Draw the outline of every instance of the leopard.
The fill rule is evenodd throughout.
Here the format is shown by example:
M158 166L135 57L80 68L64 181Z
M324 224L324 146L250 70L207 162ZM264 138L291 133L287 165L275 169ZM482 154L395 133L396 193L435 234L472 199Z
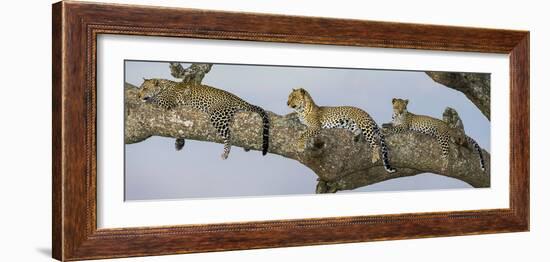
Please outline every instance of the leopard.
M389 173L393 173L397 170L390 165L388 148L386 144L384 136L376 123L367 112L359 108L350 106L337 106L333 107L325 106L318 106L314 101L308 91L302 88L298 88L292 90L288 97L287 106L297 113L300 123L304 124L307 128L305 132L301 134L296 145L299 151L304 151L309 140L319 134L322 129L334 129L332 128L346 129L354 134L354 141L358 136L365 139L370 145L372 152L372 157L371 161L374 163L380 159L380 153L382 156L382 163L385 170Z
M392 101L393 112L392 117L392 124L389 128L389 133L401 133L410 131L426 135L436 139L442 151L442 156L444 160L444 168L447 168L450 144L453 143L458 145L467 147L472 146L476 150L479 155L479 163L480 167L484 172L486 168L482 150L478 143L473 139L465 134L463 130L460 129L463 125L461 120L457 121L456 122L455 126L450 126L448 122L449 115L443 115L444 119L448 120L447 122L436 118L424 115L419 115L409 112L407 107L409 102L409 99L393 98Z
M179 106L184 106L208 114L210 122L217 132L217 135L223 138L224 150L221 156L223 160L228 158L231 148L231 132L230 127L236 113L241 112L251 112L259 114L262 120L262 155L266 155L269 149L269 143L270 121L269 116L263 108L249 103L234 94L227 91L203 84L195 83L180 82L164 79L152 78L154 79L145 79L141 85L138 92L139 99L144 102L154 104L166 110L171 110ZM184 146L184 138L178 138L175 146L178 151Z

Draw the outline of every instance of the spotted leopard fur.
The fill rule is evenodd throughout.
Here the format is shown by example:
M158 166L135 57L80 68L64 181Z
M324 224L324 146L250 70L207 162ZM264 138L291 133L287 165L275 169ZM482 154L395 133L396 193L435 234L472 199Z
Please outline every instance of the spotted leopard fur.
M336 107L331 107L317 106L314 101L306 90L300 88L292 91L289 96L287 103L289 107L296 111L301 123L307 126L307 130L299 138L297 146L299 150L304 150L306 146L307 141L319 133L321 129L342 128L350 131L357 136L363 136L370 145L372 150L372 161L373 163L379 160L379 153L382 153L382 163L387 172L392 173L396 171L389 163L388 150L384 137L377 125L367 112L355 107L344 106Z
M269 134L270 122L267 113L260 107L248 103L232 93L206 85L196 84L189 84L162 79L145 79L139 90L139 96L142 101L155 104L168 110L181 105L190 107L201 111L208 114L210 121L217 131L217 134L223 138L224 144L224 151L222 155L222 160L228 157L231 147L231 136L230 125L234 117L235 113L243 111L255 112L261 116L263 124L262 143L262 154L266 155L269 148ZM183 148L184 140L180 138L176 142L176 150Z
M475 140L464 134L465 133L457 128L450 127L446 122L441 120L427 116L413 114L407 110L408 100L404 99L393 98L392 101L393 110L392 121L392 127L388 130L392 133L399 133L409 131L421 133L435 138L442 150L442 155L445 160L445 165L448 165L449 143L453 142L459 145L466 146L472 145L479 154L480 162L480 168L485 172L485 163L483 157L482 150ZM462 125L461 120L459 125Z

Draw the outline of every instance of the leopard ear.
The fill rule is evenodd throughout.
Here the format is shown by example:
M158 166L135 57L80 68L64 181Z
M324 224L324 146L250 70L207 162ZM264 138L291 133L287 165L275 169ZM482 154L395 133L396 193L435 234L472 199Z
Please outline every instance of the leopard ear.
M409 100L407 99L403 100L405 101L405 105L408 105Z
M299 90L302 95L304 95L306 91L302 88L299 89Z
M395 103L397 99L396 98L392 98L392 104L396 104Z

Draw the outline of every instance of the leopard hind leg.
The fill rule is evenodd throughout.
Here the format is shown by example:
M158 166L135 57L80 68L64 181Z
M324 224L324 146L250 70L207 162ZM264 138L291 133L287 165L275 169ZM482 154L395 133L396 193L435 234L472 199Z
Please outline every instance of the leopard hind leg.
M373 163L377 162L380 158L379 151L379 147L375 138L375 134L372 129L365 128L361 130L366 141L370 144L372 157L371 158L371 162Z
M445 171L448 167L449 161L449 147L450 137L445 135L440 135L436 137L438 144L439 144L442 151L443 164L443 168Z
M185 145L185 138L177 138L175 142L175 147L176 151L178 151L182 150Z
M370 142L376 144L376 146L377 139L381 147L377 147L382 156L382 161L384 168L388 173L392 173L396 172L396 169L391 166L389 160L389 150L386 143L385 138L385 137L380 130L376 124L373 124L372 130L373 134L373 142Z
M219 136L223 138L224 150L221 156L222 159L227 159L231 149L231 136L230 125L233 119L235 113L235 109L224 109L220 110L217 110L212 113L210 117L210 121L215 128Z

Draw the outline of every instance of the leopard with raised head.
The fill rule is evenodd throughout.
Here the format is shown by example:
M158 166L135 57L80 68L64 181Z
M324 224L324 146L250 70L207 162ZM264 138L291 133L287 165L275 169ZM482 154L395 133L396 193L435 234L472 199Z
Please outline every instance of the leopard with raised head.
M431 117L423 115L417 115L409 112L407 108L409 100L407 99L392 98L393 111L392 120L392 124L389 128L389 133L400 133L408 131L411 131L430 136L436 139L442 151L442 157L444 158L445 168L448 166L449 144L452 142L458 145L465 146L473 146L479 154L479 158L480 168L485 172L485 164L481 148L474 139L471 138L459 130L459 127L455 128L451 127L447 122ZM457 125L462 125L461 120Z
M262 141L262 154L266 155L269 148L269 135L270 121L268 115L265 110L258 106L253 105L245 101L232 93L206 85L177 82L164 79L144 79L143 83L140 87L138 94L140 99L144 102L155 104L165 109L169 110L179 106L187 106L198 110L208 114L211 123L216 130L218 135L223 138L224 148L222 159L227 159L231 148L231 133L230 126L236 113L245 111L257 113L261 116L263 124ZM184 140L178 139L176 142L176 148L181 149Z
M301 123L307 126L307 130L301 135L298 141L297 146L300 151L305 150L308 141L320 132L321 129L342 128L351 131L356 137L361 136L369 143L372 150L372 162L374 163L380 159L380 152L382 156L382 164L387 172L392 173L396 171L389 163L388 150L384 137L376 123L367 112L355 107L347 106L329 107L316 105L309 93L305 89L299 88L292 91L288 98L287 105L297 113Z

